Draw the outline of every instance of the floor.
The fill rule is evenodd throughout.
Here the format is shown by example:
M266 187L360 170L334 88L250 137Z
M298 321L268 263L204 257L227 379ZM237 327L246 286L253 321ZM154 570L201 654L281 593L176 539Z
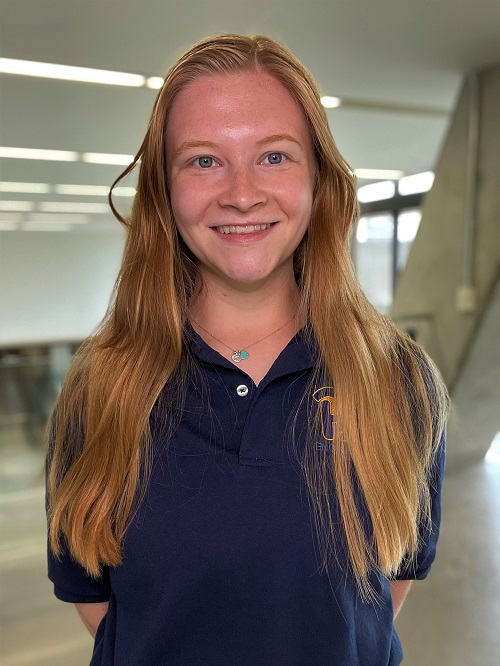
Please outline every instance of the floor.
M405 652L404 666L496 666L500 661L500 456L489 463L482 462L460 469L448 470L444 490L442 531L437 560L428 579L414 584L396 624ZM0 586L2 601L0 608L1 637L0 658L1 666L83 666L89 663L92 646L91 639L72 606L55 600L46 576L45 551L45 527L42 468L43 455L33 436L22 424L0 425Z

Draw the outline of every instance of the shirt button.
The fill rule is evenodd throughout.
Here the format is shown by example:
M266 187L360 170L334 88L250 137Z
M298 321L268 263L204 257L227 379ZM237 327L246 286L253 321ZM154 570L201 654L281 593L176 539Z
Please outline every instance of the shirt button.
M236 390L238 395L243 397L247 395L249 391L248 387L245 385L239 385Z

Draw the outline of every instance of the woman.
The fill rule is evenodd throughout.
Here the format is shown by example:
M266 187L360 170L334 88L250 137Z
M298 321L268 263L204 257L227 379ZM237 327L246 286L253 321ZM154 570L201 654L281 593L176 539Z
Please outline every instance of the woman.
M74 603L96 641L91 665L356 665L400 664L403 654L392 623L413 579L426 577L433 560L439 526L439 502L444 456L443 430L447 404L446 389L426 353L369 304L357 283L350 260L349 239L356 214L355 178L333 142L316 84L288 49L268 38L224 35L202 41L187 52L170 71L156 101L144 141L134 161L117 182L140 163L138 188L130 220L122 220L129 231L113 302L99 330L84 342L74 359L53 415L48 459L49 571L58 598Z

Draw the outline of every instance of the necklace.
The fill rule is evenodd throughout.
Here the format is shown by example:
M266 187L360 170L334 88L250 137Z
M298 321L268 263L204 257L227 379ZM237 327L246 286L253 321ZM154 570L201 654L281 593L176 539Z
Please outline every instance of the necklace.
M295 315L293 315L288 321L277 329L255 342L248 346L244 349L235 350L231 347L215 336L193 319L191 317L191 321L213 338L230 350L232 352L231 357L232 360L237 363L249 358L250 354L247 350L252 347L270 337L282 329L294 319Z

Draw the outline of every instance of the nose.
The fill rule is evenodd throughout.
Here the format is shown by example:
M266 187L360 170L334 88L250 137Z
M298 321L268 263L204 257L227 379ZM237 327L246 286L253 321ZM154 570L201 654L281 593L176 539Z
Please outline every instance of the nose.
M224 189L221 193L219 198L219 202L222 207L230 207L235 208L242 212L246 212L258 205L266 202L267 196L263 189L259 184L257 174L253 173L251 169L240 168L234 171L229 175Z

